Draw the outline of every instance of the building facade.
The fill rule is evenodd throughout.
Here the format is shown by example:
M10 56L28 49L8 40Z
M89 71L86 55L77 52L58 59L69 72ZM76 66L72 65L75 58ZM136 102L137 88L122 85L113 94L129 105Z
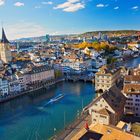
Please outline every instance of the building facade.
M100 71L96 73L95 76L95 87L96 91L100 91L100 89L103 93L106 89L107 90L117 83L119 80L121 75L120 73L120 69L112 69L106 66L102 66L99 70Z
M48 66L44 65L45 66L33 67L29 73L28 73L30 76L31 83L44 81L49 80L51 80L55 78L54 69Z
M116 86L114 86L109 89L109 90L104 92L103 94L98 97L88 106L89 114L91 114L92 119L92 123L94 124L99 123L108 125L111 124L116 125L121 118L124 112L124 107L126 99L124 95L121 92Z
M135 116L140 117L140 65L139 67L135 69L130 72L130 75L126 75L124 79L123 94L126 96L127 100L125 106L125 114L133 114Z
M6 79L0 78L0 96L7 96L9 93L8 81Z

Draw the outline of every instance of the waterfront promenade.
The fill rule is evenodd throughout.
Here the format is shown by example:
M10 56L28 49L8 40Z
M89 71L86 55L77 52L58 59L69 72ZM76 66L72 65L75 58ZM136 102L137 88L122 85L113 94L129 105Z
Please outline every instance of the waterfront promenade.
M43 81L39 83L30 84L28 89L24 91L16 93L8 94L10 95L6 96L0 97L0 103L1 103L11 100L20 96L22 96L26 94L32 93L39 90L43 88L48 88L53 85L60 82L66 80L63 78L59 79L54 79L48 80L43 82Z
M66 130L64 130L60 133L57 135L56 135L52 138L50 139L53 140L69 140L78 132L80 132L78 131L85 127L85 125L87 122L90 126L91 122L91 118L89 114L88 116L87 112L86 114L82 114L76 117L78 118L71 124L64 129Z

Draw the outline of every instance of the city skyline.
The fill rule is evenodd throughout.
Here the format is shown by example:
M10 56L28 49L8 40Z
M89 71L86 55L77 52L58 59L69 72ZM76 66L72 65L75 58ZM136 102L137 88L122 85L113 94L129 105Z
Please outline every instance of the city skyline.
M1 22L3 22L7 35L9 39L13 39L27 37L32 37L41 36L47 34L55 35L58 34L72 34L81 33L89 31L106 30L120 30L124 29L129 30L129 29L138 30L140 29L140 25L138 21L139 21L140 15L139 6L140 8L139 0L122 0L124 1L118 0L40 0L36 1L32 0L0 0L0 12Z

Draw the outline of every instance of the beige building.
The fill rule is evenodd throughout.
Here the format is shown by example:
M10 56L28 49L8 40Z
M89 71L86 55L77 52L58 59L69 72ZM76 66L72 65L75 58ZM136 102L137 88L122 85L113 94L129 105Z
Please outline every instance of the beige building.
M116 86L112 86L108 91L106 91L98 97L87 107L89 111L89 115L90 113L92 117L92 123L94 124L99 123L109 125L109 124L116 125L121 118L124 112L124 107L126 99L124 95L121 92Z
M11 43L7 40L3 27L2 29L2 38L0 44L0 59L5 63L9 63L12 59L10 48L9 43Z
M95 87L96 91L98 91L105 92L103 91L107 90L118 82L120 79L121 74L119 73L121 72L119 68L113 69L109 67L108 68L105 64L105 66L103 66L98 70L100 71L95 74Z
M137 68L131 71L130 75L126 75L124 79L123 93L126 97L127 98L125 106L125 113L128 114L134 114L132 115L140 117L140 67Z
M29 73L28 73L30 76L31 83L44 81L49 80L51 80L55 78L54 69L51 68L51 67L44 65L46 66L33 67Z

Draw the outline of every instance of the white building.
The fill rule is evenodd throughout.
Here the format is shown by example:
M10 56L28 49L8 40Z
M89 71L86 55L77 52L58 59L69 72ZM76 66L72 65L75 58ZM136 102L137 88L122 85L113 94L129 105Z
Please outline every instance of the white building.
M5 96L3 95L8 95L9 94L8 81L5 79L0 78L0 95Z
M28 86L28 85L31 81L31 76L30 75L25 73L20 72L16 74L16 78L17 78L19 83L21 86L21 91L23 91L27 90Z
M86 69L90 69L91 67L91 59L83 61L74 61L70 62L68 61L64 62L61 64L62 68L62 70L64 73L71 72L75 72L80 73L86 70Z
M126 44L131 47L135 47L133 48L137 47L135 48L140 48L140 44L136 42L133 42Z
M18 80L16 79L12 79L9 83L9 90L10 94L14 94L22 92L21 91L21 86Z

